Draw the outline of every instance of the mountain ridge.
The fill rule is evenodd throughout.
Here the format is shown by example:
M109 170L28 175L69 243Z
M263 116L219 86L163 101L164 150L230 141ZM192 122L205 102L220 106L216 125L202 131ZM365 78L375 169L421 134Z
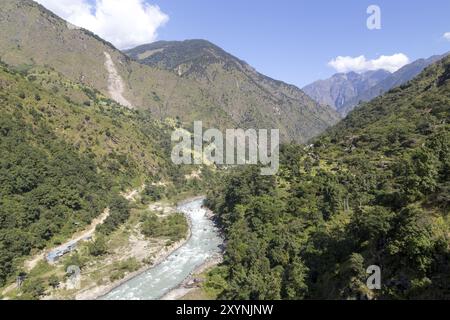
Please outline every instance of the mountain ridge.
M239 168L208 194L207 206L215 212L228 242L223 265L215 274L215 283L221 283L219 299L290 300L321 300L448 299L450 284L449 208L450 150L450 57L446 57L425 69L418 77L358 107L339 123L312 141L310 146L284 145L280 154L282 166L276 177L260 177L256 167ZM381 289L368 290L366 269L370 266L382 268Z
M316 81L304 87L303 90L319 103L327 104L337 110L342 116L346 116L350 112L361 102L367 102L396 87L404 84L416 77L427 67L445 57L450 53L445 53L441 55L435 55L425 59L418 59L404 66L398 70L392 73L381 69L358 74L354 72L335 74L328 79ZM356 81L342 81L341 77L347 77L352 74ZM370 81L371 76L375 73L380 73L383 75L374 81Z
M355 72L343 73L338 73L325 80L319 80L311 84L304 87L303 90L311 97L320 103L326 105L333 107L336 111L341 112L348 104L348 103L362 94L367 90L390 76L390 72L383 70L378 70L374 71L370 71L359 74Z
M202 120L206 126L222 129L238 127L246 128L268 128L279 129L283 141L294 141L305 142L338 121L338 115L331 109L319 105L307 96L291 97L292 88L281 86L282 95L271 95L267 87L247 86L228 81L227 86L233 88L230 95L225 96L207 80L199 82L163 69L138 63L89 31L75 27L38 4L30 0L4 0L0 9L0 59L12 66L35 65L48 66L60 72L69 79L94 88L109 97L122 97L121 102L137 108L150 110L155 117L163 120L167 118L179 119L187 126L198 120ZM123 83L121 95L111 95L110 87L111 75L105 66L106 54L111 57L111 64ZM254 77L253 81L262 82Z
M439 55L434 55L426 59L422 58L415 61L401 68L385 79L366 91L356 98L348 102L343 111L343 114L348 114L355 106L361 102L367 102L380 95L394 88L405 84L413 79L421 73L425 68L438 61L442 59L450 53L450 52Z
M269 77L258 72L246 62L236 57L209 41L200 39L180 41L160 41L150 44L144 45L125 51L130 57L144 64L170 71L182 78L190 79L198 83L207 84L217 99L231 101L235 105L239 104L235 96L235 89L245 92L247 96L246 100L251 105L256 103L266 114L275 111L276 115L284 108L288 109L291 115L296 116L292 111L299 107L302 115L309 118L304 121L297 119L309 130L314 130L307 122L321 121L322 113L334 124L337 120L337 116L326 107L316 104L300 89L293 85ZM289 119L283 118L284 123L290 123ZM266 97L262 99L258 97Z

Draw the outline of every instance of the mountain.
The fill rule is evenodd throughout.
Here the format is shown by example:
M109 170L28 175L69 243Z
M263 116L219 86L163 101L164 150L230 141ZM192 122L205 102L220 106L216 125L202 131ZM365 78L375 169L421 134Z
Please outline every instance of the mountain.
M88 31L76 27L65 21L31 0L3 0L0 9L0 57L5 63L15 66L39 65L52 68L72 81L94 88L104 95L127 107L148 110L158 119L177 118L186 125L192 126L193 121L202 119L205 127L217 127L221 129L237 127L278 128L284 141L305 141L320 133L338 120L336 113L327 107L320 106L295 87L271 80L251 70L248 66L241 63L226 65L232 69L225 74L213 69L208 69L210 80L197 81L163 69L145 65L134 61L105 41ZM211 79L215 79L215 84L211 85ZM225 88L225 92L221 92L221 87Z
M329 79L317 81L303 88L303 91L319 103L330 106L339 112L346 108L350 101L352 101L361 95L369 89L375 86L387 78L392 74L387 71L381 70L370 71L360 74L354 72L346 73L339 73L334 75Z
M119 192L138 184L164 181L169 188L176 188L179 192L188 181L179 178L191 172L188 168L175 167L170 160L170 148L165 141L174 126L153 120L148 113L127 109L115 103L94 89L75 83L51 69L43 67L12 68L2 63L0 67L0 97L2 112L0 119L0 148L2 155L0 162L0 288L21 267L24 256L69 237L88 224L109 206L112 211L106 225L115 226L127 218L111 204L122 203Z
M210 87L161 69L144 65L132 60L108 43L89 32L69 24L33 1L2 0L0 10L0 99L2 111L0 118L0 148L2 155L0 164L0 287L13 283L22 270L25 257L62 243L87 226L106 209L110 207L110 213L99 232L109 234L125 222L130 216L129 204L118 193L145 183L150 189L157 184L158 194L168 197L184 193L197 193L215 180L217 173L207 167L175 166L170 159L171 149L170 136L174 129L183 125L182 121L203 120L206 125L228 128L241 124L225 111L228 104L217 100ZM335 120L335 114L306 97L309 109L304 105L287 106L272 100L273 105L284 109L268 114L255 103L251 108L242 110L252 124L265 128L280 126L285 139L301 141L319 133ZM236 95L245 98L248 93L236 89ZM299 122L307 120L312 122L298 128ZM193 170L199 179L191 179Z
M96 89L106 96L111 98L124 105L140 109L148 109L159 119L179 117L189 123L198 118L198 114L206 114L205 122L214 119L214 123L221 125L231 125L231 118L224 114L199 86L189 81L185 81L170 73L157 69L144 66L134 62L110 44L86 30L78 28L61 19L34 1L28 0L3 0L0 9L0 57L6 63L13 66L37 65L50 67L61 73L70 80Z
M320 103L328 105L336 109L342 116L346 116L357 105L361 102L367 102L391 89L404 84L411 80L421 73L426 67L438 61L448 54L433 56L427 59L420 59L403 67L392 74L383 70L371 71L357 75L353 72L346 74L337 74L326 80L320 80L307 86L303 89L308 95Z
M370 88L365 91L357 97L351 100L346 104L341 113L344 115L349 113L355 106L361 102L367 102L380 95L387 92L393 88L400 86L406 83L414 78L422 72L425 68L434 63L442 59L448 54L442 55L436 55L431 57L427 59L421 59L417 60L412 63L405 66L398 70L382 81Z
M450 196L450 56L425 69L418 77L355 109L348 117L319 137L309 146L288 145L283 148L280 159L282 165L276 177L260 177L258 168L244 168L237 171L209 193L207 204L218 216L218 220L225 232L227 247L224 263L214 274L210 287L221 290L220 298L261 300L280 299L380 299L450 299L450 245ZM381 270L380 290L369 290L367 284L369 266L371 271Z
M182 79L193 81L210 93L213 97L233 119L241 127L258 127L258 123L272 123L272 127L277 128L287 127L288 131L297 133L300 137L313 136L331 123L336 123L338 119L337 114L329 108L317 104L302 91L296 87L270 78L259 73L245 62L237 58L215 45L205 40L187 40L180 42L174 41L170 42L162 41L138 47L125 52L132 58L146 65L170 71Z

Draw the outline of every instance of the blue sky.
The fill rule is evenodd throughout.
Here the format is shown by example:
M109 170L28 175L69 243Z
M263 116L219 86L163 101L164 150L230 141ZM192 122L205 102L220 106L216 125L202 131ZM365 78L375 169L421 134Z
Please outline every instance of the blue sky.
M168 19L158 13L151 15L152 19L159 19L157 24L150 24L152 31L152 38L136 38L133 44L149 40L164 40L207 39L252 65L259 71L269 76L301 87L313 81L332 75L337 71L328 65L329 61L339 56L357 57L363 55L368 59L375 59L382 55L390 56L399 53L406 55L412 61L416 59L450 51L450 39L446 40L443 35L450 30L450 0L444 0L314 0L145 0L149 4L159 6L160 10ZM366 27L367 7L372 4L378 5L381 9L382 30L370 30ZM58 0L58 4L66 2L114 2L118 0ZM53 3L56 7L56 0L35 0L45 5ZM99 30L100 36L115 38L111 33ZM124 28L126 35L140 33L132 32ZM140 1L119 1L124 4ZM127 43L121 43L117 46L127 47ZM147 24L143 23L141 28L146 28ZM62 12L55 12L62 15L66 14Z
M159 0L152 2L159 5L162 11L169 15L170 21L159 30L159 39L179 40L194 38L208 39L235 55L248 62L261 72L278 79L301 86L305 85L320 78L325 78L336 72L326 64L336 56L357 56L364 55L372 60L380 55L391 55L397 53L404 53L412 60L450 51L450 41L445 41L443 34L450 31L450 1L446 0L411 1L403 0L388 1L372 0L280 0L276 1L260 0L229 0L225 1L197 0ZM370 4L376 4L381 8L382 30L367 30L366 21L369 16L366 11Z

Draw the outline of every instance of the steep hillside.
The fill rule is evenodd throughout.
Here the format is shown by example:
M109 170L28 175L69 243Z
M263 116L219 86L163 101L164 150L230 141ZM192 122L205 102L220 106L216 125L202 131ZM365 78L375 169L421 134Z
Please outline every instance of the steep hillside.
M337 123L338 115L330 109L319 105L313 101L298 88L270 78L259 73L246 63L226 52L217 46L205 40L188 40L181 42L167 42L163 41L141 46L125 52L131 57L144 64L171 71L182 79L188 79L194 81L213 97L233 119L241 127L259 127L263 124L268 128L285 128L281 131L294 132L299 138L295 141L307 141L305 138L314 136L332 123Z
M225 263L214 272L214 281L208 284L216 288L221 282L222 298L241 299L450 299L450 197L450 65L450 56L426 69L419 77L358 108L343 121L319 138L309 147L289 145L282 150L281 162L283 166L277 177L260 177L257 168L242 170L209 195L209 206L218 213L228 241ZM381 290L368 290L366 269L373 264L381 268Z
M414 62L403 67L375 85L369 88L360 94L356 97L346 103L343 108L341 114L347 114L357 105L361 102L367 102L377 97L378 96L387 92L391 89L402 85L406 83L414 78L422 72L425 68L434 63L444 58L447 54L442 55L436 55L431 57L427 59L421 59L414 61Z
M0 65L0 98L1 106L0 129L0 148L2 156L0 163L0 286L19 269L23 258L34 250L57 244L88 224L107 207L111 208L110 218L106 222L107 228L113 228L125 220L127 211L119 209L125 206L119 192L138 185L156 183L163 186L163 193L168 194L180 193L192 187L199 191L200 184L185 178L194 169L187 167L175 167L170 160L170 134L176 124L155 121L147 112L130 110L118 105L94 89L72 82L51 69L39 67L14 69ZM209 171L205 167L200 176Z
M13 66L33 65L50 66L71 80L97 89L103 94L126 106L149 110L159 119L178 118L187 124L200 119L209 127L229 128L238 126L264 128L279 128L285 141L304 141L321 132L330 125L336 122L337 118L333 112L317 104L290 86L278 84L276 96L272 94L273 88L268 84L253 85L254 78L243 82L227 77L221 79L217 76L217 85L212 86L207 82L199 82L159 68L151 67L135 62L106 42L89 32L69 24L31 0L3 0L0 9L0 59ZM221 92L222 86L233 93L227 96ZM261 76L255 73L255 77Z
M184 81L171 73L143 66L130 60L123 54L108 43L86 30L77 28L63 20L33 1L29 0L3 0L0 9L0 56L3 61L13 66L33 65L48 66L53 68L71 80L99 90L102 94L111 98L115 98L117 102L127 105L131 105L137 108L150 110L155 116L161 119L168 117L174 118L178 116L187 122L198 119L199 114L206 114L204 121L209 123L213 122L219 125L232 124L231 120L200 87L188 81Z

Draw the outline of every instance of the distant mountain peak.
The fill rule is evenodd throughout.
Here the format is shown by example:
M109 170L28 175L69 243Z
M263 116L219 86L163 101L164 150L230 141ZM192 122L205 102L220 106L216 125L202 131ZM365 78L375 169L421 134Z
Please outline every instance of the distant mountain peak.
M358 73L353 72L336 74L328 79L317 81L303 88L308 95L319 103L327 105L333 108L343 116L345 116L357 106L361 102L367 102L393 88L401 85L411 80L422 72L426 67L448 55L448 53L443 55L436 55L426 59L419 59L405 66L393 73L382 69Z
M375 85L392 74L390 72L383 70L376 70L362 73L351 72L347 73L340 73L334 74L331 78L317 81L303 88L304 91L311 97L321 104L327 105L339 112L347 103L369 88Z

